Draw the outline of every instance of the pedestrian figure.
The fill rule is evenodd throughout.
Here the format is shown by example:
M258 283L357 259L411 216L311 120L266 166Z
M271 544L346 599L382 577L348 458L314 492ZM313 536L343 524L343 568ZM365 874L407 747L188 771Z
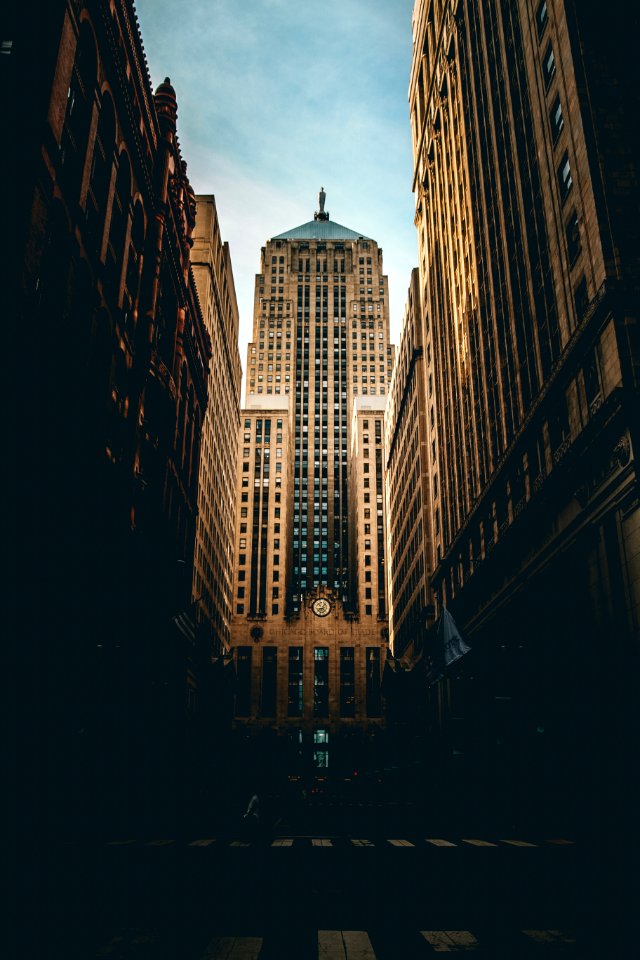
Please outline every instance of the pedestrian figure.
M258 794L254 793L251 797L245 814L243 818L245 824L248 832L252 839L259 836L262 823L260 801Z

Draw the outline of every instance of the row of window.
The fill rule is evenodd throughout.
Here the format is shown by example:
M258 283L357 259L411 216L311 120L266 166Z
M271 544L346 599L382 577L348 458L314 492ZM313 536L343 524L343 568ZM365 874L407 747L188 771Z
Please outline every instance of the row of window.
M291 645L287 651L287 667L285 675L284 664L279 672L278 647L266 646L262 648L261 664L254 664L254 647L238 646L236 659L237 673L235 715L239 717L258 716L274 719L278 713L278 674L282 685L286 682L286 716L295 718L310 714L316 717L330 717L330 652L328 647L313 648L313 662L312 685L305 705L304 671L304 647ZM356 647L341 647L339 651L339 714L343 719L356 717L357 702L356 681ZM367 718L381 717L381 651L379 647L367 647L365 651L365 709ZM252 703L253 670L261 666L259 704Z
M570 266L573 266L581 250L580 220L577 210L573 207L564 223L567 249ZM573 189L573 177L568 152L565 149L557 169L557 174L561 200L564 205ZM554 145L557 145L565 125L560 94L557 92L549 113L550 124ZM556 61L551 41L549 41L543 59L543 70L548 91L556 71ZM546 31L549 20L546 0L542 0L536 12L536 20L539 39L543 36Z

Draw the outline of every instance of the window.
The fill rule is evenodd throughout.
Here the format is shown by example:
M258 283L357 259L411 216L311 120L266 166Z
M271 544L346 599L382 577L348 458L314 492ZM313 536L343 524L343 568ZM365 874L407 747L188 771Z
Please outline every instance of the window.
M572 188L573 183L570 164L567 153L565 153L558 169L558 177L561 199L564 202L568 196Z
M340 649L340 717L355 717L355 659L354 655L355 651L353 647L345 647Z
M235 716L250 716L251 698L251 678L252 656L252 648L248 646L240 646L237 648L236 677L236 691Z
M574 291L574 303L576 312L576 316L578 320L582 317L589 303L586 279L583 274Z
M556 142L564 126L564 121L561 103L559 96L557 96L551 109L550 114L550 121L554 143Z
M380 648L376 647L368 647L366 650L366 712L368 717L375 718L381 716L380 675Z
M590 352L583 370L584 374L585 396L591 412L595 412L600 404L602 397L602 391L601 362L597 344Z
M262 653L262 677L261 700L261 715L264 717L276 717L277 669L277 647L264 647Z
M328 672L329 654L329 649L326 647L316 647L314 651L314 716L323 717L328 716L329 712L329 676Z
M314 749L313 753L314 767L317 769L327 769L329 765L329 751L327 747L329 740L329 731L321 729L314 731L313 736ZM319 747L316 745L323 745Z
M538 38L541 38L545 31L548 21L548 13L547 0L543 0L538 5L536 13L536 21Z
M556 70L555 57L551 43L549 43L546 49L543 60L543 73L547 87L549 86Z
M567 246L570 264L574 262L580 252L581 248L579 219L575 209L573 209L565 226L565 230L567 242Z
M289 647L288 700L288 717L301 717L303 710L303 647Z

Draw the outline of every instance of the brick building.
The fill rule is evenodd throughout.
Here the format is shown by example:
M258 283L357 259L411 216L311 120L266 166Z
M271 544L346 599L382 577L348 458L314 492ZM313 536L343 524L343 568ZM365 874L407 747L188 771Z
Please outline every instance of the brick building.
M189 262L197 207L176 134L177 98L168 79L153 94L133 3L71 0L30 7L29 16L41 15L34 45L19 14L7 68L23 94L24 113L15 118L23 164L15 198L16 320L33 380L18 415L26 507L20 536L31 599L23 620L34 683L28 697L26 736L42 743L50 762L29 754L39 777L49 776L46 815L76 822L95 814L107 819L177 810L191 774L184 766L192 727L197 721L197 690L210 668L210 654L197 645L190 608L201 429L207 406L207 378L211 349Z

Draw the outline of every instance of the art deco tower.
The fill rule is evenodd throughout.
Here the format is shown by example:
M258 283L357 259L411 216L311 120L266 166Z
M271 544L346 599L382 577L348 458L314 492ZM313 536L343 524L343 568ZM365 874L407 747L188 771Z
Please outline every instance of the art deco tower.
M347 724L381 723L380 679L387 639L382 457L383 415L393 363L393 348L389 342L388 280L383 274L382 251L374 240L329 219L322 189L314 219L271 238L261 252L261 273L256 277L253 338L248 347L246 404L242 414L232 637L238 668L236 714L241 723L272 727L302 743L312 734L316 766L328 766L328 746Z
M393 359L389 336L389 308L387 280L383 273L382 252L375 241L333 221L324 207L326 194L321 190L315 219L272 238L262 250L262 272L256 277L253 340L248 346L247 400L260 395L290 395L293 442L292 537L291 610L298 611L306 591L324 584L336 591L344 603L348 602L349 515L348 462L354 398L386 395Z

